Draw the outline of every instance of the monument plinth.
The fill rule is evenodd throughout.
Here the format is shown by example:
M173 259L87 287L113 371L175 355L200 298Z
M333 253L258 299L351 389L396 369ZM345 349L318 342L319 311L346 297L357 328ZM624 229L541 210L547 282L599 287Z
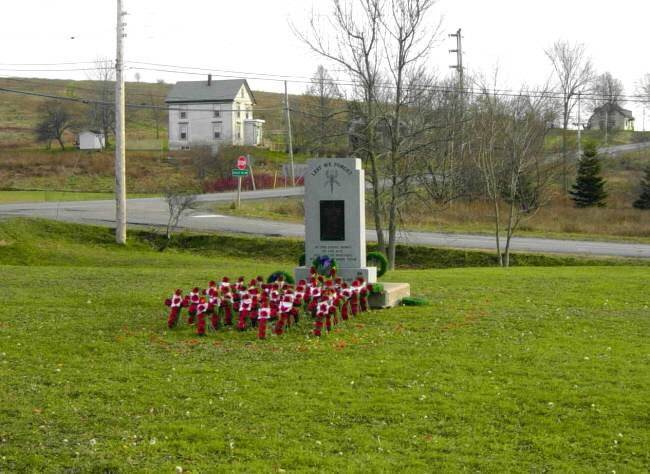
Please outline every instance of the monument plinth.
M361 276L369 283L376 283L377 273L376 268L366 266L365 192L365 180L361 160L356 158L324 158L309 160L305 180L304 210L305 214L305 266L295 268L296 280L308 278L311 263L315 258L327 256L334 259L337 265L337 275L349 282Z

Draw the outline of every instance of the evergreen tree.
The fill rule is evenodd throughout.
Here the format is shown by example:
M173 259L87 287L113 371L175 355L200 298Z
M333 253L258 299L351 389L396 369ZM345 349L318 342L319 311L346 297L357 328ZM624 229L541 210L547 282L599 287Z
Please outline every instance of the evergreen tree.
M576 206L581 208L594 206L603 207L606 205L605 200L607 196L605 189L605 180L600 176L601 170L600 162L597 156L597 151L595 143L586 143L584 150L583 155L579 162L576 182L569 191Z
M650 210L650 165L645 170L645 178L641 182L641 193L639 197L633 204L634 207L638 209Z

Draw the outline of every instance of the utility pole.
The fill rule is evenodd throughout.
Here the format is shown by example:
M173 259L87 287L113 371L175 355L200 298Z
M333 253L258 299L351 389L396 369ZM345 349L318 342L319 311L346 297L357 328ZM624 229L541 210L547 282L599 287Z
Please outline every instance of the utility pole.
M285 101L286 118L287 124L288 140L290 160L291 172L291 180L292 186L295 186L295 182L294 159L293 155L292 134L291 121L290 112L288 91L287 84L287 80L284 81Z
M580 159L581 155L581 94L582 93L578 92L578 97L577 101L578 107L578 119L577 128L578 126L577 135L578 140L577 147L578 155L578 159Z
M456 69L458 73L459 86L458 86L460 95L462 96L464 92L464 79L462 51L462 39L461 28L459 28L455 34L450 34L447 36L456 38L456 49L449 50L450 53L456 53L456 64L449 67L455 69Z
M462 155L464 146L464 129L463 125L464 113L464 77L462 53L462 36L461 27L453 34L447 36L456 38L456 48L448 50L451 53L456 53L456 64L449 67L457 70L458 76L458 85L457 104L459 113L455 116L453 122L460 122L460 136L458 141L460 141L460 146L456 146L455 134L456 124L453 124L453 131L450 143L450 153L451 157L450 164L450 179L454 180L454 159L455 149L459 149L459 159L462 159ZM453 206L453 198L448 205Z
M125 99L123 69L123 43L126 36L125 30L126 24L123 19L126 13L123 9L123 0L117 0L117 29L116 73L115 106L116 127L115 130L116 139L115 152L115 188L116 210L116 243L121 244L126 244L126 194L125 161Z

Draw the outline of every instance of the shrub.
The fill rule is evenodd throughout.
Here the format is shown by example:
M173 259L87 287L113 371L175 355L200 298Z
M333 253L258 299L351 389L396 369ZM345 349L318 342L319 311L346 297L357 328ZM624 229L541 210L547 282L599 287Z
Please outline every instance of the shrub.
M378 251L368 252L366 260L368 266L377 266L377 277L383 276L386 272L388 268L388 261L384 254Z

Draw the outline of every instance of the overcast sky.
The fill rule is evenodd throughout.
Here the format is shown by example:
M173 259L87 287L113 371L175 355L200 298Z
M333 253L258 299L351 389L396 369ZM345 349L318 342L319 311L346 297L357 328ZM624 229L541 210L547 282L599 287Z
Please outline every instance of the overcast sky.
M649 44L650 0L629 0L623 3L603 0L548 0L535 2L518 0L439 0L431 19L442 18L442 38L430 58L431 68L445 75L456 59L447 51L456 45L445 34L463 28L464 65L470 72L490 74L498 65L500 88L516 89L522 85L533 86L543 83L550 75L551 67L543 52L558 38L584 43L599 72L609 71L624 82L625 94L634 94L640 77L650 72ZM312 10L326 12L330 7L330 0L182 0L124 0L127 12L126 60L244 72L251 78L264 74L310 77L318 64L324 62L296 39L288 24L304 25ZM24 71L28 69L84 68L88 65L50 66L20 66L16 64L54 63L92 61L99 57L115 57L115 0L22 0L3 1L0 19L0 76L85 78L85 71ZM157 71L139 71L143 80L152 81L162 78L169 82L197 78L186 74L174 74ZM252 89L279 91L283 86L281 82L250 78ZM642 128L642 109L637 103L626 105L634 111L638 130ZM302 93L306 87L305 83L293 82L288 85L291 93ZM136 70L129 70L126 78L133 80ZM650 129L650 114L646 126Z

